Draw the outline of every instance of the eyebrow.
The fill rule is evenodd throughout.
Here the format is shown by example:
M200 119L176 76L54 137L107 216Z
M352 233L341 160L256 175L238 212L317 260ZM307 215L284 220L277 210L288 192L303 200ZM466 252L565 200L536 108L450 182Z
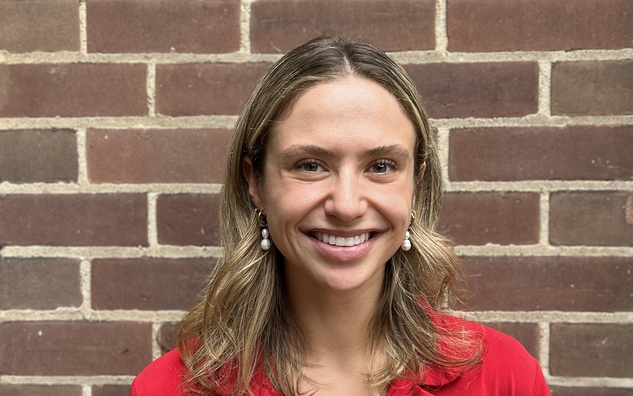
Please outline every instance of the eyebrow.
M322 157L334 156L334 152L317 145L292 145L281 153L285 157L291 157L305 155L312 155ZM393 156L405 159L410 159L410 152L402 145L398 144L393 145L379 146L380 147L373 148L362 153L361 157L372 157Z

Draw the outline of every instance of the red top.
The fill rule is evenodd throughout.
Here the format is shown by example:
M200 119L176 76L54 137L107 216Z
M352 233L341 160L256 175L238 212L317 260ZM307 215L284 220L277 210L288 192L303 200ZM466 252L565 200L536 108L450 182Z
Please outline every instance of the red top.
M462 326L482 334L486 348L481 365L463 373L448 373L431 369L425 370L423 384L415 380L394 380L388 389L387 396L417 396L440 395L479 396L483 395L498 396L532 396L551 395L537 361L514 339L493 329L466 321L457 320ZM180 386L184 365L176 348L154 361L137 376L132 385L130 396L183 396ZM256 373L251 386L255 394L263 396L282 396L270 383L263 373Z

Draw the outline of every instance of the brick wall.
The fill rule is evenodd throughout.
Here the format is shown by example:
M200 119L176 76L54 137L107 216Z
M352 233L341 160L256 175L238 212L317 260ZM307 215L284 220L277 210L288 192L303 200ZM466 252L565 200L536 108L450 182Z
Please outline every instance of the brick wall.
M0 393L12 395L125 395L135 374L173 344L176 328L221 252L218 246L217 213L227 143L237 115L257 80L280 54L321 33L361 37L384 49L405 66L419 87L439 137L447 191L440 229L454 239L466 264L472 290L470 303L480 319L518 338L541 363L554 395L632 395L633 386L633 0L478 0L302 1L280 0L172 1L128 0L0 0Z

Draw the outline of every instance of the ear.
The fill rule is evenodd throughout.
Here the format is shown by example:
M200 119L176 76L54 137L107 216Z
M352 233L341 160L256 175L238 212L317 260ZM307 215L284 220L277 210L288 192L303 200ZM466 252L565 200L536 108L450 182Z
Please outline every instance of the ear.
M246 156L243 160L242 167L244 175L248 183L249 189L249 193L253 202L257 208L263 212L265 212L263 196L259 182L256 177L253 170L253 165L251 157Z

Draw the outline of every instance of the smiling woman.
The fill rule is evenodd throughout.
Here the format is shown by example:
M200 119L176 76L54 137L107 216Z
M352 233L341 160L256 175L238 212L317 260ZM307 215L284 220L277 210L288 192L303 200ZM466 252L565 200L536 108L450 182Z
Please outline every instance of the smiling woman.
M516 341L491 329L449 315L460 281L460 264L449 242L435 232L442 195L441 173L437 153L419 96L404 70L383 53L363 42L320 37L297 48L278 61L261 81L240 116L231 143L222 204L222 240L225 258L205 291L203 299L184 320L179 336L179 347L151 364L134 382L131 395L227 394L290 395L310 394L323 395L549 395L539 366Z

